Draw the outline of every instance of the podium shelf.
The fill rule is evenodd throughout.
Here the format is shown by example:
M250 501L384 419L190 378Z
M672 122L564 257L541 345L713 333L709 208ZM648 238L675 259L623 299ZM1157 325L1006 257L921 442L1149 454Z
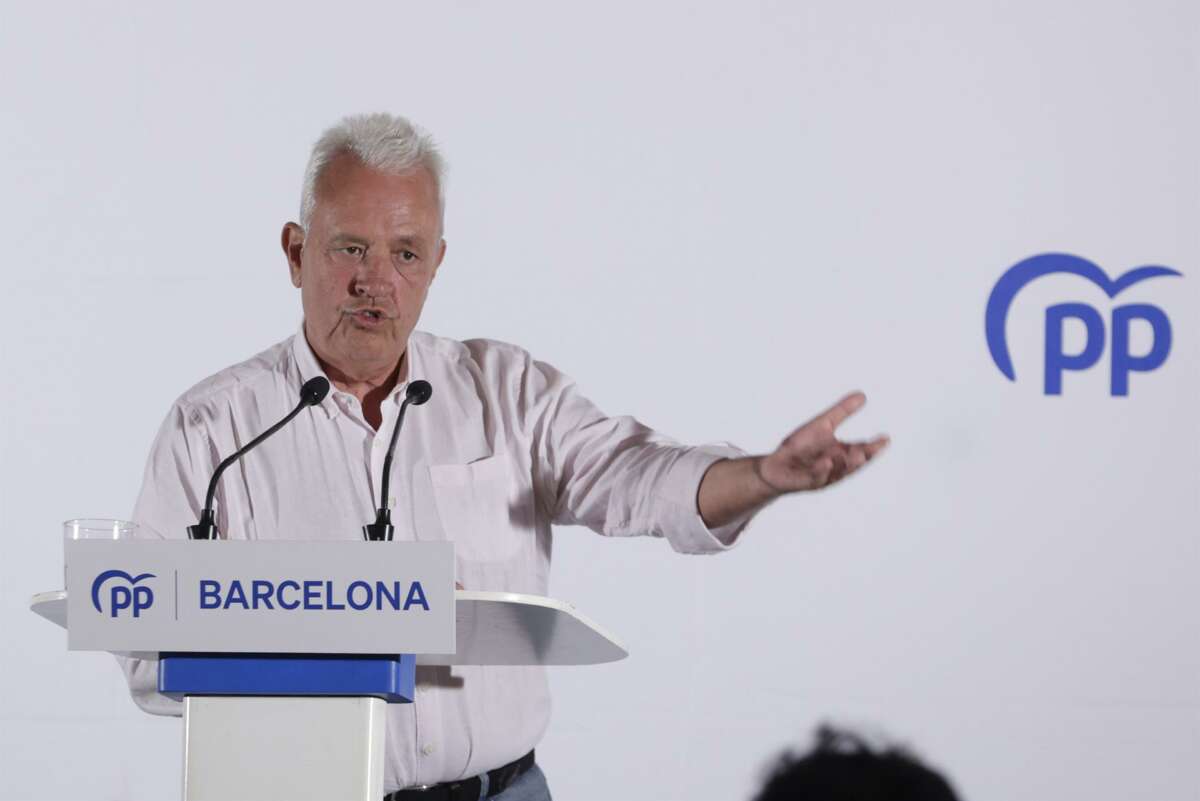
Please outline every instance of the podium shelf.
M456 594L456 652L452 654L417 654L417 665L586 665L617 661L629 655L627 649L608 632L576 611L571 605L547 597L514 593L458 590ZM67 625L67 592L60 590L35 594L30 601L31 611L65 629ZM130 653L137 658L157 658L157 653ZM397 642L396 651L403 652L403 645Z

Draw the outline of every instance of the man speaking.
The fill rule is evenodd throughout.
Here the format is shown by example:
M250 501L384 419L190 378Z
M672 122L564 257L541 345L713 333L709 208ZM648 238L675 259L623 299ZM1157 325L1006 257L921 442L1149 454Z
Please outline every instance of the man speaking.
M426 296L447 250L443 232L442 162L430 138L402 118L377 114L347 118L318 139L305 172L299 222L285 225L281 237L292 284L300 290L304 322L292 337L199 383L176 400L153 444L133 518L142 526L178 538L200 517L207 484L217 464L293 409L303 382L324 375L333 385L328 395L226 471L215 496L219 535L232 539L356 539L376 515L388 443L410 381L425 380L433 387L432 400L409 413L388 476L396 540L450 540L455 544L457 581L467 589L547 594L552 525L582 524L605 536L663 536L680 553L710 553L730 548L751 515L779 495L825 487L854 472L886 446L886 437L850 444L835 439L835 428L866 401L856 392L788 435L773 453L749 457L730 447L685 447L627 417L607 417L583 396L569 378L515 346L488 340L454 341L415 330ZM385 788L396 799L468 798L549 799L549 791L531 753L548 724L549 698L543 669L531 667L418 668L415 703L388 705ZM179 715L179 705L156 693L156 662L130 660L123 662L134 698L148 712Z

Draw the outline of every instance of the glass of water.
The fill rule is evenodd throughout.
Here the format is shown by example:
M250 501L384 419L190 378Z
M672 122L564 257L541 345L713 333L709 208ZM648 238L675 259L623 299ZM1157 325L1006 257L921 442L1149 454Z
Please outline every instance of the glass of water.
M129 521L110 519L73 519L63 522L63 532L64 544L70 540L114 540L133 538L137 530L137 524ZM66 556L64 552L63 572L65 588L67 577Z
M64 540L94 539L125 539L133 537L137 527L136 523L129 521L109 519L74 519L63 522Z

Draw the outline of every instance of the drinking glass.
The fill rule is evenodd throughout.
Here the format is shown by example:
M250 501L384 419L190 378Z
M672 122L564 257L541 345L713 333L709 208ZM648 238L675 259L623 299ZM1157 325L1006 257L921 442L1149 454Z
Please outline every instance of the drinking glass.
M133 537L138 525L130 521L107 519L74 519L63 522L64 540L95 539L125 539Z
M137 524L129 521L110 519L74 519L63 522L63 529L64 547L67 540L104 539L109 540L126 539L134 537L137 529ZM64 553L63 567L64 571L64 586L65 588L67 567Z

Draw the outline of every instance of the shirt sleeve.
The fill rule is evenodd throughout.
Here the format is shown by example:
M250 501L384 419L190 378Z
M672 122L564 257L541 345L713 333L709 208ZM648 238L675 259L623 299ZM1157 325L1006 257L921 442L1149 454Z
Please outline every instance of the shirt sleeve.
M177 402L162 424L152 446L146 465L142 486L133 511L132 520L138 524L137 536L145 538L185 538L187 526L198 521L210 475L216 464L209 441L199 420L194 418L187 406ZM146 712L158 715L182 715L182 703L157 693L158 660L146 660L117 656L135 703Z
M218 462L202 421L189 406L177 402L161 426L148 456L141 489L134 507L133 518L144 535L168 539L186 538L188 526L196 523L202 510L208 482ZM226 531L224 505L217 502L218 528Z
M708 529L699 513L698 490L705 471L718 460L745 456L745 452L727 443L689 447L650 429L630 416L608 417L580 393L574 381L546 363L527 358L520 395L527 427L532 438L536 491L554 524L582 524L605 536L647 535L666 539L674 550L683 553L714 553L733 547L753 514L749 514L717 529Z

